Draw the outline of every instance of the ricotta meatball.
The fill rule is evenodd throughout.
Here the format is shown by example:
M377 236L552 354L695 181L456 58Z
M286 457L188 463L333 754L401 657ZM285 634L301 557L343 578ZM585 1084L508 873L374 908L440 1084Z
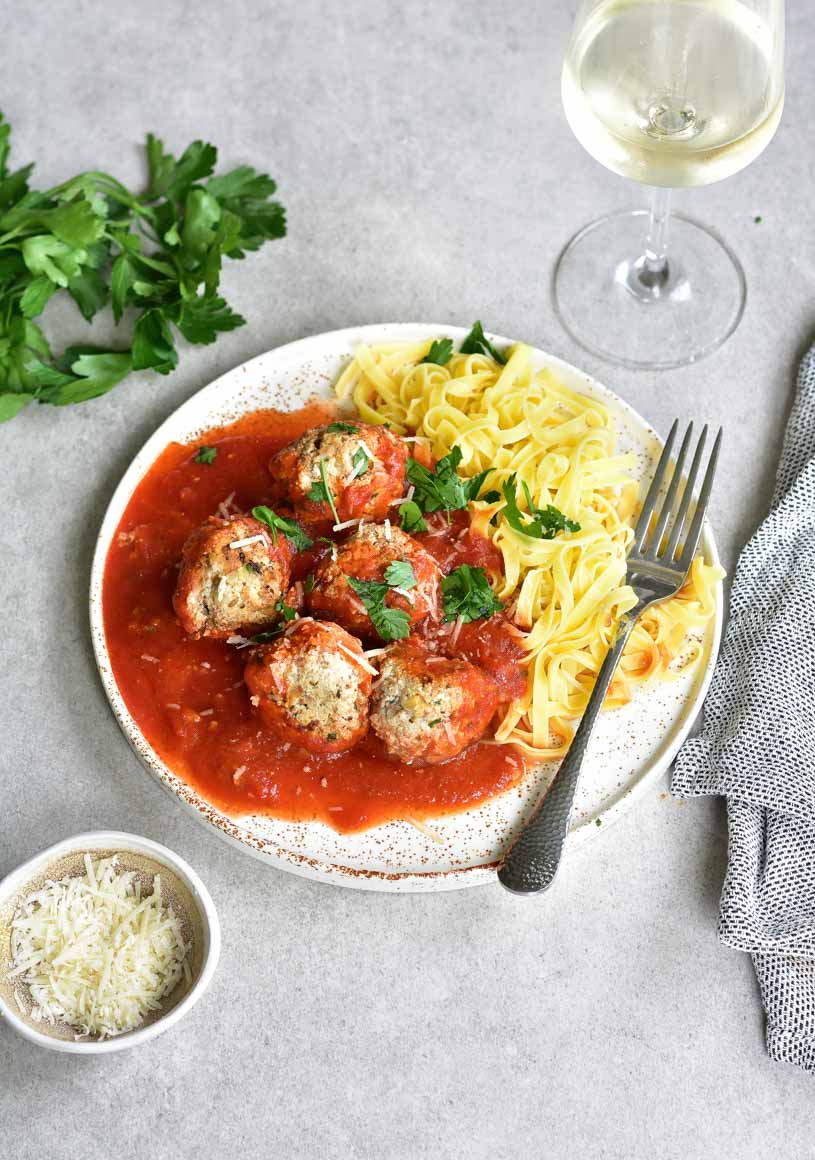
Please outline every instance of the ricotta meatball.
M306 618L299 621L276 641L253 650L245 669L245 679L252 701L265 725L274 732L277 739L297 745L316 753L338 753L353 748L366 734L368 727L368 706L372 678L359 641L339 626Z
M362 518L376 520L384 519L393 503L404 494L407 448L401 439L384 427L348 421L311 429L276 454L270 464L274 489L293 506L298 518L313 526L329 527L336 522L326 491L330 492L339 522Z
M402 762L436 764L454 757L482 736L500 701L499 688L488 675L468 661L435 656L417 644L405 642L391 646L379 660L380 675L372 696L370 721L372 729L384 743L390 755Z
M308 598L309 608L316 615L336 620L350 630L365 636L376 636L375 627L361 597L350 584L348 578L369 582L388 583L387 570L395 561L410 564L412 578L408 572L405 583L389 586L384 596L385 607L403 609L408 615L411 629L427 617L439 619L439 587L440 569L434 558L412 538L397 527L367 524L321 561L314 573L314 583Z
M185 631L195 637L209 636L224 637L242 627L271 622L277 618L276 603L281 600L289 584L294 551L289 540L279 533L275 546L268 528L250 516L234 516L226 519L212 517L186 540L173 601L174 609Z

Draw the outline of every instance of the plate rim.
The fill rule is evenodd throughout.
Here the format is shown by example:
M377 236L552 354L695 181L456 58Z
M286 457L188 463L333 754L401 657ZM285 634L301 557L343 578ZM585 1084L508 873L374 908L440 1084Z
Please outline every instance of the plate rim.
M457 340L466 336L467 328L451 324L382 322L341 328L303 337L268 350L232 367L199 389L166 416L133 457L111 494L96 538L90 574L89 619L95 661L105 695L119 727L144 768L180 806L224 840L272 867L320 882L353 888L391 892L436 892L495 882L495 861L446 871L404 872L371 871L312 858L245 831L237 819L228 818L171 770L150 746L129 711L113 675L104 632L102 588L105 561L120 517L138 484L173 437L164 433L189 411L197 412L206 396L213 395L238 373L245 373L274 356L287 363L297 356L298 351L318 342L352 343L409 340L445 334ZM594 816L583 819L571 830L567 841L570 851L619 819L666 772L700 713L713 673L720 645L724 616L723 585L718 580L715 590L715 609L704 670L686 703L671 739L641 774L602 813L602 827L594 825ZM620 409L662 446L664 441L635 408L591 374L534 345L531 350L556 371L562 370L579 378ZM706 519L701 544L707 561L718 565L719 556L712 529ZM491 333L492 342L510 345L519 341Z

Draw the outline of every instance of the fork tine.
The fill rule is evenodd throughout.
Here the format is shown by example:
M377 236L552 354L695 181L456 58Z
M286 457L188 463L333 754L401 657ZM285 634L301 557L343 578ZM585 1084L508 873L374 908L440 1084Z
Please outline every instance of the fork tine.
M653 478L642 507L635 531L634 539L631 546L631 551L640 551L641 545L647 534L651 516L658 498L661 486L666 472L677 431L679 419L675 419L668 435Z
M673 558L687 515L692 497L708 433L708 427L706 423L700 435L689 473L686 480L682 499L670 535L663 558L668 562L672 562Z
M717 464L722 437L722 429L720 428L713 446L707 469L697 503L695 513L678 562L680 567L689 568L694 556L701 533L704 517L708 506Z
M654 526L653 532L648 538L648 546L644 554L647 558L654 559L658 557L661 543L668 521L672 513L677 491L682 478L682 472L693 432L693 422L689 422L675 462L672 478Z

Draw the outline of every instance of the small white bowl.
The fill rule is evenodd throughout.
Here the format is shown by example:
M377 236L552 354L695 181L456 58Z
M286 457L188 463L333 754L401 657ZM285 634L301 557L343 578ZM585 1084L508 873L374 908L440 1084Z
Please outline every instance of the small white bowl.
M212 898L201 880L187 862L166 847L149 839L117 831L99 831L80 834L57 843L16 868L0 882L0 1015L16 1032L33 1042L52 1050L86 1055L116 1052L148 1041L178 1022L195 1004L209 985L218 963L221 946L220 925ZM17 1007L14 997L14 984L7 977L11 959L10 922L21 901L47 879L83 872L82 857L86 852L100 857L121 854L124 867L162 875L162 888L166 884L179 917L191 937L191 983L182 980L164 1002L161 1009L135 1030L104 1040L75 1040L73 1028L33 1020Z

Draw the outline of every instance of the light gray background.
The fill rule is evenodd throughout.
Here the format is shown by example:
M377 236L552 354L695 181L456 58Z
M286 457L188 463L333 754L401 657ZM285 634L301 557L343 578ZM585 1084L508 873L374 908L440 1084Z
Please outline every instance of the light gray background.
M32 409L0 431L3 511L0 576L2 683L0 765L0 875L58 838L89 828L122 827L165 842L190 860L211 888L225 929L222 965L209 993L186 1022L143 1049L95 1061L48 1054L0 1029L0 1154L10 1160L209 1157L384 1158L815 1156L813 1080L764 1056L761 1006L749 960L716 942L717 902L726 860L725 812L719 801L677 802L655 791L622 821L571 858L551 898L525 906L494 887L430 897L389 897L324 887L273 871L231 849L184 815L142 770L117 729L97 679L89 644L86 599L91 550L111 490L142 442L177 405L225 369L273 346L322 330L378 320L474 320L548 348L606 380L663 432L675 413L722 421L728 433L712 517L728 567L768 503L796 363L815 325L811 111L815 103L815 11L798 3L789 16L788 105L779 135L761 159L731 181L677 198L681 208L717 226L742 257L751 294L742 327L723 349L696 368L655 375L616 371L580 353L555 321L548 286L553 263L565 240L594 215L640 202L643 192L608 173L582 152L564 122L559 103L559 67L575 4L544 0L380 4L362 1L100 3L75 0L24 6L1 0L2 107L13 124L16 163L35 159L41 185L101 166L138 185L143 176L142 136L153 129L179 150L197 135L218 144L224 165L249 162L276 175L289 213L290 237L225 270L224 291L250 324L208 348L188 348L171 379L140 375L104 399L64 410ZM50 311L47 328L57 342L85 337L85 324L66 306Z

